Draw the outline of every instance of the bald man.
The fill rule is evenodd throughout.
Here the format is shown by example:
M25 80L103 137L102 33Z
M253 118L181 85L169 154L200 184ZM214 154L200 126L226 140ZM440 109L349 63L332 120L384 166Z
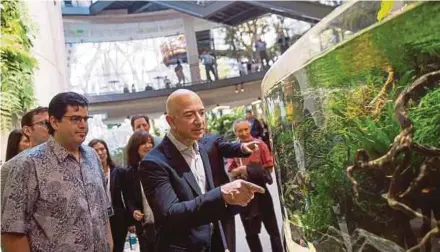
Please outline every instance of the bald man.
M178 251L207 252L227 251L226 241L219 221L238 213L236 206L246 206L256 193L265 193L263 188L243 180L236 180L216 188L214 186L208 154L198 142L205 134L205 110L202 102L198 95L189 90L181 89L174 92L168 97L166 105L167 109L166 119L170 127L170 131L158 146L151 150L141 162L140 167L140 178L148 200L154 214L157 232L155 251L166 252Z

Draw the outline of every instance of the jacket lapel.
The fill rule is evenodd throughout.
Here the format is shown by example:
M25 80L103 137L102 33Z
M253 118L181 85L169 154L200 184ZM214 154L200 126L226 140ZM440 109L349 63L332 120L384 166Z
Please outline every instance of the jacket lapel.
M164 148L164 152L167 157L169 161L170 166L174 168L186 181L191 187L197 195L201 195L202 194L200 189L192 172L186 161L182 155L168 137L167 136L162 140L162 144Z

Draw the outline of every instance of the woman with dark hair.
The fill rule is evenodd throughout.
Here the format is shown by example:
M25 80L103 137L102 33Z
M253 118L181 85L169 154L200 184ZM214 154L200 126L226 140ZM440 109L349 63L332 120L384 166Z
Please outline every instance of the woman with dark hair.
M154 219L152 211L148 204L139 178L138 171L139 163L142 159L154 146L154 141L152 136L146 131L136 131L130 138L126 147L126 155L128 168L126 176L126 183L128 187L128 196L126 200L127 204L127 208L132 217L133 223L134 224L139 241L141 252L154 251L154 242L155 238L154 223Z
M15 129L9 134L8 138L8 142L5 161L7 161L11 159L18 154L29 147L30 145L29 139L26 136L21 129Z
M108 147L105 141L97 139L94 139L89 142L89 146L93 148L97 153L100 159L104 173L104 183L107 195L110 205L107 210L110 217L110 223L114 244L114 252L123 252L127 230L129 223L129 217L125 208L124 200L127 196L124 183L125 181L125 169L117 167L116 166L111 158Z

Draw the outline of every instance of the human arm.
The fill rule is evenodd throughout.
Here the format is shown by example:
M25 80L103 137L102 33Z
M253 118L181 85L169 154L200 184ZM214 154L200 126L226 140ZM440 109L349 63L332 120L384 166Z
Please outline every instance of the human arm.
M221 137L217 137L215 141L215 144L219 151L222 157L226 158L243 157L247 157L249 156L251 152L250 153L248 149L246 149L247 143L237 143L233 144L226 141Z
M3 233L1 234L1 238L2 250L5 252L11 252L15 251L20 252L31 252L30 248L29 241L26 235L22 234L7 233Z
M20 158L11 163L8 164L9 172L5 183L2 194L2 204L1 215L2 219L1 226L1 230L2 246L5 251L30 251L30 244L27 236L30 216L32 215L33 208L38 196L37 181L34 164L31 159L24 158Z
M171 230L180 229L187 229L216 221L225 217L231 214L226 206L222 196L220 188L214 189L194 198L193 200L181 201L176 190L180 185L175 185L175 178L169 173L172 173L171 168L166 164L146 159L142 161L139 175L149 203L153 211L156 223L162 228Z

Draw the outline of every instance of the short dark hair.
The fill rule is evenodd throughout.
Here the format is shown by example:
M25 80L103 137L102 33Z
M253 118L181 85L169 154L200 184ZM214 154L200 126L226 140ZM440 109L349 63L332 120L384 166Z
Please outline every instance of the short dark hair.
M75 106L88 107L88 102L87 98L80 94L73 92L63 92L65 93L60 93L53 97L49 104L48 113L49 113L49 117L52 116L59 120L63 119L61 118L65 115L68 106ZM54 131L53 127L49 124L49 134L53 135L55 131Z
M246 113L248 113L253 114L252 110L248 109L247 111L246 109Z
M125 149L125 151L127 162L128 167L132 167L135 168L137 167L139 162L141 161L142 157L139 157L138 150L140 145L144 144L149 141L154 145L154 140L150 134L148 132L144 131L136 131L130 138L127 145Z
M26 137L27 137L23 132L23 131L19 129L14 129L16 130L11 131L8 137L8 141L6 153L5 161L7 161L11 159L15 156L20 152L19 148L19 144L23 135Z
M88 145L89 146L93 148L93 146L99 143L103 144L105 149L106 149L107 155L107 164L109 165L110 169L112 169L116 166L112 159L109 151L108 146L104 140L98 139L94 139L90 141Z
M44 113L48 112L48 107L44 107L40 106L38 107L33 109L29 111L24 114L21 120L21 125L22 129L24 126L29 126L29 127L33 125L33 119L35 115Z
M148 125L150 125L149 121L149 117L145 115L136 115L132 117L131 120L131 125L133 130L134 130L134 126L135 120L142 118L144 118L146 121Z

